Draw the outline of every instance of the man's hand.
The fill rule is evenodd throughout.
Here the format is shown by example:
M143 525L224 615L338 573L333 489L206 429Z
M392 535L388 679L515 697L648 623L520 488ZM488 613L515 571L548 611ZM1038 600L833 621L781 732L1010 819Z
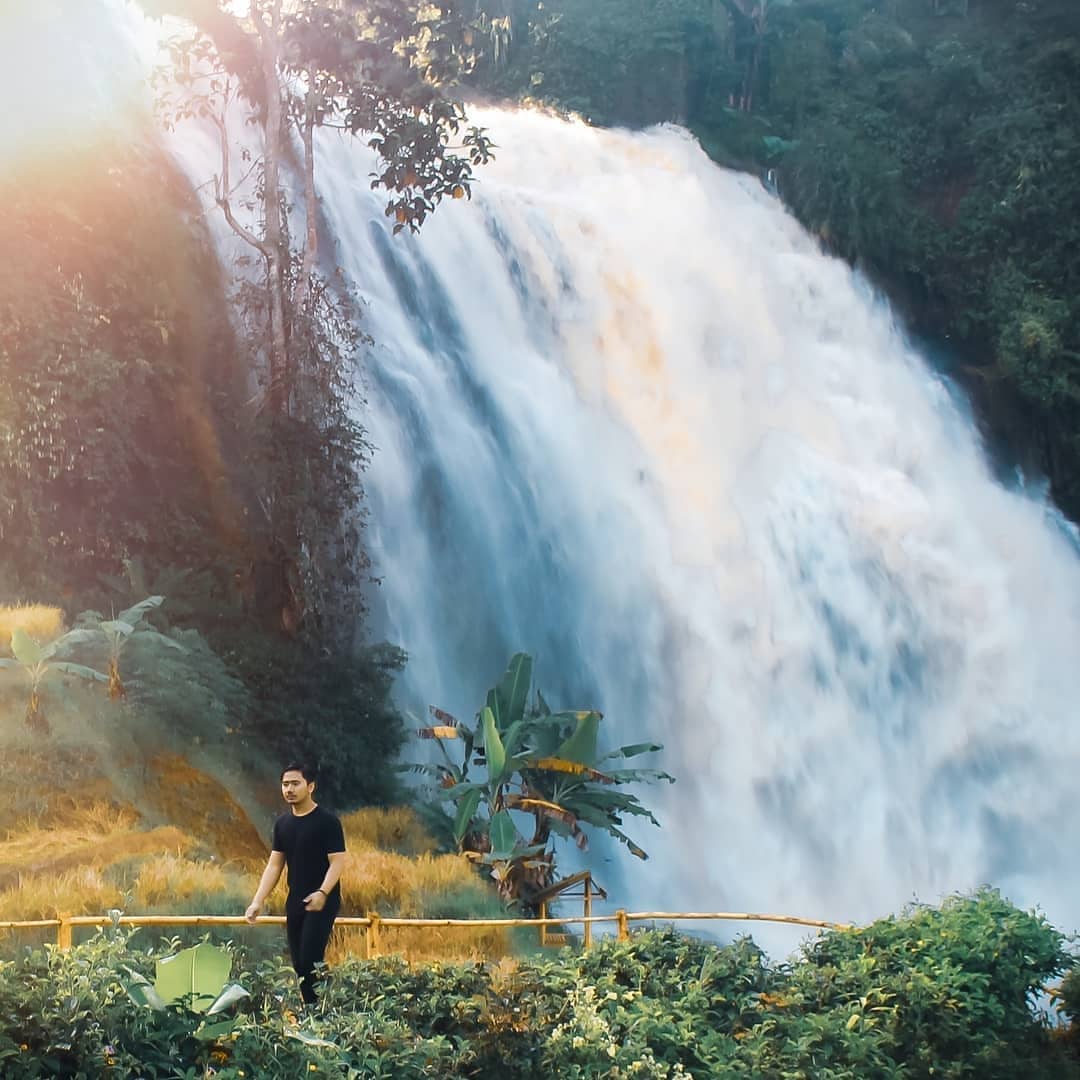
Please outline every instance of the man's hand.
M317 890L304 898L304 904L307 911L315 912L323 910L326 900L325 894L321 890Z
M247 908L245 912L245 918L248 923L254 924L262 909L262 904L253 901Z

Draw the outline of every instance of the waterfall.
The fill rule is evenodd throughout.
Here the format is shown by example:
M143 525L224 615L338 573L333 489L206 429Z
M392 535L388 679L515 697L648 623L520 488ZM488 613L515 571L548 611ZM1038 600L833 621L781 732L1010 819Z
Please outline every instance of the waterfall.
M611 742L657 738L677 785L643 792L664 826L630 829L653 857L640 869L620 850L606 872L636 904L676 910L776 910L858 920L990 881L1022 904L1040 903L1066 927L1078 925L1078 877L1061 820L1080 761L1080 738L1071 722L1080 670L1080 565L1068 537L1041 503L1000 486L955 395L911 347L885 304L843 263L828 257L756 180L716 168L685 131L606 132L532 112L480 111L500 150L469 205L442 207L418 239L390 238L363 154L337 138L319 147L325 211L338 240L338 259L367 297L369 425L377 450L368 477L379 630L410 652L401 698L419 710L432 701L469 717L515 648L533 652L545 696L567 706L599 705Z
M844 264L828 257L756 180L714 167L685 131L609 132L531 112L478 110L500 149L469 202L443 206L418 237L391 237L364 147L327 133L316 166L336 257L365 299L367 424L376 450L368 476L375 632L409 651L399 700L416 713L434 702L468 718L515 649L535 655L538 683L553 704L601 707L609 744L655 738L667 747L656 763L679 777L676 786L641 791L664 827L627 823L652 858L640 867L624 850L595 852L591 866L625 905L676 910L770 910L856 921L990 881L1021 905L1039 904L1066 931L1080 926L1080 881L1066 820L1080 762L1074 703L1080 684L1080 563L1068 533L1042 501L1000 485L955 394L915 351L882 300ZM198 183L214 170L212 148L194 131L180 131L168 145Z

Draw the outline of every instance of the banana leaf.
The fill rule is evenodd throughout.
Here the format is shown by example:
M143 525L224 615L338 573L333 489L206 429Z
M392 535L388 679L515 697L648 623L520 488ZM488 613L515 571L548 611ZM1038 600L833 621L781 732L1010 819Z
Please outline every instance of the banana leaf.
M156 1011L165 1010L166 1004L154 987L143 975L129 967L124 967L130 977L120 982L131 1000L137 1005L150 1008Z
M523 717L532 676L532 657L524 653L517 653L511 659L507 669L498 685L488 693L487 707L491 708L498 730L503 732Z
M459 728L454 726L440 725L416 728L418 737L425 739L455 739L460 738L461 733Z
M482 796L482 791L478 788L474 788L466 793L459 805L455 816L453 832L455 841L460 844L468 830L478 809Z
M492 817L489 829L489 836L491 844L491 855L493 859L501 860L510 858L513 854L518 841L518 835L516 827L508 811L503 810L498 812Z
M190 999L190 1007L197 1012L207 1012L214 1004L226 983L231 969L232 956L223 949L203 941L172 956L157 961L154 988L166 1006Z
M12 632L11 639L11 651L18 662L27 667L34 667L45 658L41 646L20 627L16 627Z
M601 715L593 710L579 715L575 730L565 742L556 750L554 757L591 766L596 762L598 732Z
M77 676L84 679L106 683L110 682L108 676L84 665L63 661L53 661L50 665L50 670L55 670L63 673Z
M148 597L117 615L116 620L127 624L132 627L136 626L150 610L160 607L165 598L161 594Z
M498 730L493 712L490 708L485 707L482 714L482 720L484 736L484 747L487 763L490 784L495 787L500 783L504 773L506 764L506 753Z
M207 1015L216 1015L243 999L250 997L250 993L239 984L232 983L225 986L207 1011Z
M102 637L98 629L78 628L66 633L59 638L45 646L42 650L42 659L49 659L58 654L62 654L69 648L83 643L99 641Z
M653 743L638 743L622 746L603 755L597 760L604 761L619 758L629 758L645 753L658 752L663 750L663 745Z
M560 756L529 759L522 767L544 771L561 773L581 777L602 784L610 784L614 782L608 775L578 761L566 759Z

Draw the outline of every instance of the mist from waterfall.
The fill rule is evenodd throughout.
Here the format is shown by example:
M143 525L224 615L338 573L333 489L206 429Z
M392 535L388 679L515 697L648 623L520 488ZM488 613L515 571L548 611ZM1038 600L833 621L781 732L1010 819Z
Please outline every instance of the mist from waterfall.
M516 649L535 655L538 685L555 705L601 707L609 744L655 738L667 747L658 761L679 783L640 792L664 828L631 821L628 830L653 856L640 867L624 850L596 852L591 866L624 904L673 910L772 910L855 921L990 881L1023 906L1039 903L1063 930L1080 926L1080 876L1063 821L1080 766L1075 704L1080 682L1080 562L1067 534L1044 504L996 481L968 417L897 326L888 308L847 265L829 258L755 179L716 168L687 134L671 127L643 133L607 132L531 112L478 111L500 149L469 202L443 205L418 238L392 237L365 148L327 132L316 165L337 259L365 299L367 407L362 415L376 449L367 479L375 635L401 644L411 656L398 696L416 714L433 702L469 718ZM168 145L198 183L214 172L214 149L196 131L180 132Z

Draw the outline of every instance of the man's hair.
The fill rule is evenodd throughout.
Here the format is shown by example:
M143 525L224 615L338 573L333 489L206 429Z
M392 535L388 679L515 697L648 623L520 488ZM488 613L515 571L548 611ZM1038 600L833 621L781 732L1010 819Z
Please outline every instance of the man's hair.
M314 769L304 764L298 763L290 763L283 768L281 775L282 780L285 774L291 771L299 772L305 781L305 782L310 783L314 782L316 778L316 773Z

